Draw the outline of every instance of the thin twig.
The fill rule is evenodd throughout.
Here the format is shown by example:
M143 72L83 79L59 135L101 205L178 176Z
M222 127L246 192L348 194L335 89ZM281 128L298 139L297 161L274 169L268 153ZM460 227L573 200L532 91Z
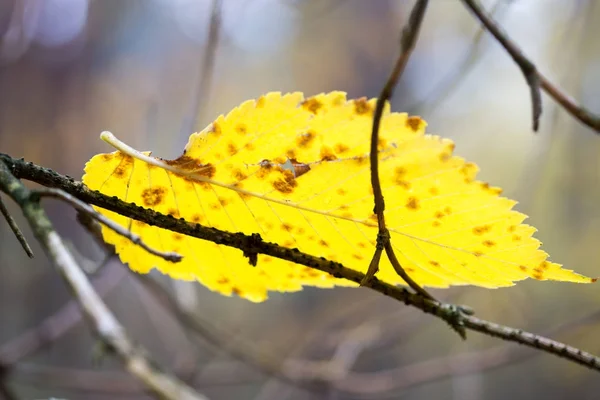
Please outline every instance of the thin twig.
M140 207L132 203L127 203L116 198L104 195L97 191L91 191L83 184L49 169L0 153L0 168L4 169L2 164L6 165L16 178L27 179L48 187L57 187L87 203L92 204L134 219L165 229L218 244L236 248L243 251L267 255L322 271L337 277L346 279L359 284L366 277L363 273L345 267L341 264L271 243L259 240L255 237L241 233L233 233L192 223ZM460 313L460 322L465 328L504 340L521 344L571 361L595 370L600 371L600 358L571 346L531 333ZM438 317L449 323L456 323L457 310L413 293L402 287L397 287L380 281L375 277L369 282L367 287L384 295Z
M476 0L462 0L465 5L477 18L505 49L510 55L521 70L530 88L531 92L533 111L533 128L535 132L538 128L539 120L542 110L540 87L574 117L584 124L593 129L596 133L600 133L600 117L587 110L550 81L538 71L535 65L527 58L519 47L510 39L506 33L482 7Z
M33 252L30 246L26 240L20 229L10 214L0 195L0 212L6 220L9 226L29 258L33 258L34 256Z
M182 261L182 256L173 252L161 252L150 247L143 242L140 236L135 234L119 225L93 209L92 207L86 204L69 194L61 190L53 188L46 188L33 191L32 195L42 197L53 197L65 201L78 211L86 214L120 235L128 239L134 244L139 246L151 254L162 258L168 261L176 263Z
M196 78L198 83L194 88L192 95L192 99L188 113L185 117L181 130L182 135L186 137L195 130L199 120L202 121L203 112L207 107L200 107L200 100L208 98L210 91L210 85L213 78L213 74L221 27L221 20L222 0L212 0L211 11L211 16L208 31L208 36L202 62L202 68L200 77Z
M9 195L21 208L36 238L40 243L50 259L81 305L84 313L91 323L95 332L100 338L121 360L128 371L146 385L148 389L165 399L171 399L200 400L205 398L183 382L158 370L153 362L148 359L146 350L139 346L135 345L127 335L124 329L96 292L84 273L70 252L54 229L51 222L39 202L39 198L12 175L10 170L4 163L0 162L0 189Z
M386 228L384 214L385 204L379 177L378 156L378 143L380 124L386 102L391 98L398 81L403 72L417 41L420 29L429 0L417 0L412 10L407 24L402 33L400 43L400 53L392 72L377 100L373 121L370 152L371 180L374 198L374 212L377 216L379 232L377 239L377 248L364 281L360 285L365 285L374 276L377 269L382 250L385 249L389 259L396 272L409 286L423 297L434 300L434 297L419 285L408 275L395 256L391 245L389 232Z

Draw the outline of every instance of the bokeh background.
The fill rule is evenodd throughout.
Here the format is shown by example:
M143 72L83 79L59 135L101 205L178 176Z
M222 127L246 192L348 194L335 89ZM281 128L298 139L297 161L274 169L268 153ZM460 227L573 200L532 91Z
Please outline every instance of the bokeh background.
M134 147L165 157L177 157L192 133L245 100L273 91L302 91L309 95L332 90L346 90L350 97L377 96L398 52L399 34L414 2L399 0L223 0L215 25L214 0L0 0L0 151L80 178L86 161L95 154L110 150L99 138L100 131L109 130ZM111 258L99 269L104 252L77 223L74 210L51 199L44 204L57 228L89 271L95 286L134 339L145 345L163 368L186 380L212 399L413 399L598 398L600 383L597 373L558 358L471 333L464 342L442 322L365 289L307 290L292 294L273 294L267 303L256 304L215 294L194 283L180 283L153 275L197 321L195 332L176 318L139 279ZM518 68L457 0L431 0L419 42L393 99L393 109L423 116L429 122L429 131L456 140L457 153L480 165L481 176L520 201L518 210L527 213L552 259L584 274L599 276L600 198L599 171L600 137L570 117L546 96L540 132L532 133L529 91ZM80 319L67 289L31 236L17 208L8 204L36 251L36 259L28 260L5 223L0 222L0 364L11 360L0 377L19 399L58 397L73 399L148 399L141 386L109 356L97 358L97 343ZM593 0L494 0L482 2L545 74L591 110L600 111L600 2ZM440 297L474 307L480 317L553 337L600 355L600 289L595 285L526 281L514 287L495 290L464 288L434 292Z

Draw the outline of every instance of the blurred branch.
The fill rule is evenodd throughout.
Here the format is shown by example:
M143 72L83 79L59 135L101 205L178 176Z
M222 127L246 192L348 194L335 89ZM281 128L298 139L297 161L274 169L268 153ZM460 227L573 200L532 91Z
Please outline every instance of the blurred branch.
M201 75L197 79L197 83L193 89L192 99L188 113L185 115L181 133L186 137L195 131L198 121L202 119L203 112L206 108L200 106L200 101L208 98L216 60L216 53L219 42L219 37L221 25L222 0L212 0L211 13L207 42L203 56Z
M231 339L230 333L215 326L210 326L200 319L182 310L175 298L157 282L148 275L135 274L134 275L147 290L168 310L174 315L181 324L213 345L237 359L245 363L253 366L265 373L282 381L295 386L303 386L304 389L312 390L306 383L302 383L282 371L280 363L273 359L256 348L252 344L248 342L241 344Z
M482 48L481 44L486 36L486 30L482 25L474 35L468 50L462 57L462 60L450 69L435 86L422 100L418 100L406 107L405 110L410 116L419 113L426 115L433 113L437 106L445 100L466 80L479 58ZM490 11L491 15L495 17L501 15L512 3L505 0L496 0Z
M527 58L519 47L510 39L506 33L482 7L477 0L462 0L465 5L477 18L505 49L510 55L521 70L530 88L531 92L533 112L533 130L537 131L539 124L539 120L542 110L540 88L542 89L568 112L581 122L600 134L600 117L590 112L556 86L538 71L535 65Z
M480 373L524 361L539 354L527 348L508 346L500 346L486 350L442 357L398 368L372 373L348 373L345 379L333 383L336 389L351 393L355 396L367 398L381 398L386 392L406 390L413 387L439 381L451 377ZM600 309L571 321L567 322L545 332L544 335L562 335L584 325L600 320Z
M26 358L35 354L57 340L68 332L80 322L82 317L80 306L75 300L71 300L56 312L42 321L36 326L23 332L13 339L1 345L0 346L0 368L4 368L10 372L11 368L17 363ZM109 267L102 270L100 274L94 278L92 282L95 289L100 296L104 296L117 286L125 274L122 268Z
M36 238L40 243L54 265L81 305L84 313L91 323L93 328L105 345L117 355L124 364L126 369L146 385L148 389L165 399L184 399L189 400L205 398L177 379L159 371L147 357L145 349L134 344L118 321L99 296L55 230L39 202L39 198L13 175L5 163L0 162L0 189L9 195L21 208Z
M33 258L34 256L33 252L17 224L10 214L3 201L0 195L0 212L6 220L9 226L29 258Z
M8 169L17 178L31 180L47 187L58 187L83 201L158 227L219 244L239 249L246 253L258 253L289 261L325 272L339 278L343 278L360 284L366 276L362 273L345 267L342 264L306 254L294 249L290 249L266 242L254 235L247 235L240 233L233 233L192 223L166 215L104 195L97 191L92 191L80 182L59 174L52 170L0 153L0 169L4 170ZM443 305L413 293L402 287L397 287L380 281L375 277L368 282L369 288L403 303L419 309L426 313L436 316L453 325L458 322L466 328L490 336L524 345L571 361L595 370L600 371L600 358L576 348L541 336L467 315L447 305ZM19 181L18 186L25 189Z

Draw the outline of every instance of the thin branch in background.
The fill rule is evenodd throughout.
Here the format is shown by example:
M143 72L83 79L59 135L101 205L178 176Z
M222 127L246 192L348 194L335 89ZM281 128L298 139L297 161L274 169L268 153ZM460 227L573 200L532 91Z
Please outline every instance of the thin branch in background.
M13 218L10 214L0 195L0 213L3 215L12 231L15 236L25 252L29 258L33 258L34 256L33 252L30 246Z
M147 290L184 326L214 346L241 361L255 367L264 373L286 383L308 390L315 390L306 383L300 382L286 375L281 369L281 364L248 342L241 344L229 339L230 335L227 331L218 327L213 324L209 324L194 316L182 310L175 298L157 282L151 276L136 274L134 276L144 287Z
M515 364L537 356L539 353L527 348L504 345L485 350L447 356L425 361L402 367L371 373L349 373L344 380L340 380L333 383L337 389L352 394L352 397L365 398L381 398L422 385L428 384L452 377L474 374L481 374L487 371ZM545 332L544 335L563 335L580 327L597 322L600 318L600 311L595 311L579 318L562 324Z
M86 214L120 235L126 238L136 245L142 248L149 253L174 263L182 261L182 256L173 252L161 252L150 247L143 242L140 236L135 234L109 219L78 199L67 193L61 190L52 188L33 190L33 196L46 197L54 197L66 202L78 211Z
M243 251L266 255L312 268L359 284L363 281L365 274L348 268L339 263L260 240L255 237L241 233L233 233L188 222L108 196L96 191L92 191L80 182L59 174L52 170L0 153L0 170L8 169L17 178L30 180L45 186L59 188L85 202L161 228ZM467 329L507 341L521 344L571 361L595 370L600 371L600 359L592 354L545 337L518 329L493 323L461 312L459 322ZM375 277L368 282L368 288L441 319L452 325L457 323L457 310L444 304L425 298L406 289L385 283Z
M419 112L425 115L433 114L434 110L459 88L469 75L482 53L482 44L487 32L483 26L477 28L477 31L471 41L470 45L468 49L456 66L451 67L449 70L422 100L418 100L407 106L405 110L409 114L414 114ZM505 0L497 0L492 7L490 12L493 17L500 17L512 3Z
M89 320L95 332L100 338L121 360L128 371L146 385L149 390L166 399L200 400L205 398L183 382L158 370L153 362L148 359L146 350L139 346L135 345L127 335L123 327L104 303L87 278L53 227L51 222L39 202L39 197L26 187L13 175L5 163L0 162L0 189L9 195L20 207L32 230L34 235L80 304L83 312Z
M582 106L576 103L576 101L556 86L538 71L535 65L528 59L517 45L510 39L506 33L482 7L477 0L462 0L465 5L477 18L483 25L496 39L510 55L522 71L531 90L531 94L533 107L533 130L537 130L541 113L541 104L540 87L574 117L584 124L593 129L596 133L600 133L600 117L592 113Z
M10 372L12 367L22 360L33 355L46 348L62 337L72 329L81 321L82 315L79 304L75 300L71 300L56 312L43 320L36 326L25 331L13 339L0 345L0 368L4 368ZM126 275L124 270L115 265L111 265L103 269L99 275L92 280L92 284L99 295L103 297L116 287Z
M214 66L216 62L216 57L222 21L222 0L212 0L210 21L208 31L208 37L204 53L202 57L202 67L200 76L196 78L197 84L193 87L192 98L189 109L184 118L181 130L182 137L187 137L196 130L198 121L202 121L206 108L200 105L200 102L209 98L211 84L213 78Z
M364 280L360 285L366 285L374 276L377 271L381 254L384 248L394 269L413 290L425 298L435 300L427 291L422 288L408 275L395 256L391 245L389 232L386 227L384 215L385 203L380 182L378 160L379 155L378 148L379 129L384 108L391 97L399 79L403 72L417 41L419 33L429 0L417 0L411 12L409 20L402 33L400 43L400 53L392 72L377 100L373 121L370 152L371 181L374 197L374 212L377 217L379 230L376 250Z

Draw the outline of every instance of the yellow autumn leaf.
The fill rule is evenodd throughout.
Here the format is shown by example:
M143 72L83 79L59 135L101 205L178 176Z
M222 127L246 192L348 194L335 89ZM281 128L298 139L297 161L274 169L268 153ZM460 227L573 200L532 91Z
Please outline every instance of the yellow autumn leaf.
M370 179L369 142L375 99L347 100L344 92L334 92L305 99L301 93L286 94L272 93L244 103L226 116L221 116L200 133L192 134L182 156L173 161L155 158L127 146L106 132L102 137L121 150L95 156L86 165L83 181L91 189L188 221L232 232L259 233L264 240L339 262L350 268L365 272L374 251L377 229ZM454 285L474 285L490 288L508 286L526 278L581 282L594 281L546 260L548 255L539 249L540 242L532 236L536 229L522 223L527 216L512 210L516 202L499 196L501 190L476 180L477 166L453 155L454 144L450 140L424 134L426 123L419 118L390 112L388 104L382 118L379 148L381 182L386 202L386 221L397 256L404 268L419 285L442 288ZM183 262L171 263L151 254L103 227L104 240L115 245L121 260L136 272L147 273L154 267L176 279L197 280L209 288L226 295L233 293L253 301L264 301L270 291L294 291L306 286L330 287L355 284L309 268L260 254L257 267L251 266L241 251L147 225L103 209L95 209L144 238L147 244L159 250L177 252L183 256ZM391 284L405 284L384 256L377 277Z

